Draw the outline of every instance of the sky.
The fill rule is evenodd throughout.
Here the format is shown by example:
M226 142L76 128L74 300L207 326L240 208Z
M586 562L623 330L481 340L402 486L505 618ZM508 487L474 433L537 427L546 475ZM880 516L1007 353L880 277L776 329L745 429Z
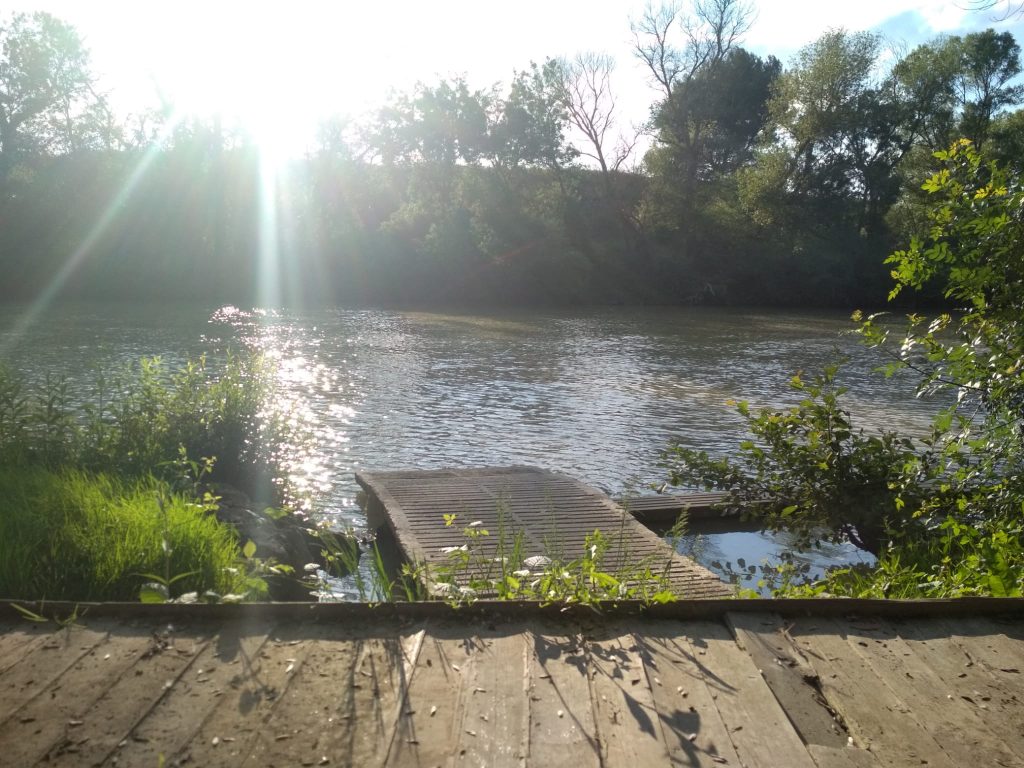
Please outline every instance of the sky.
M641 15L647 0L519 0L499 3L492 0L394 0L382 4L347 0L239 2L234 0L157 2L137 0L13 0L8 10L45 10L75 25L91 51L94 71L118 112L124 115L157 104L159 92L186 111L206 115L220 112L246 125L258 139L300 151L313 142L316 122L331 115L360 116L385 101L392 90L409 90L416 83L463 73L474 88L509 82L514 71L551 56L571 56L580 51L608 52L616 58L615 87L624 128L644 122L655 94L644 71L631 54L630 19ZM774 54L785 63L800 48L831 28L879 31L896 45L911 47L941 34L961 34L992 26L1024 40L1024 14L1000 21L1000 11L974 12L963 9L964 0L857 0L853 3L816 0L754 0L756 18L742 45L760 55Z

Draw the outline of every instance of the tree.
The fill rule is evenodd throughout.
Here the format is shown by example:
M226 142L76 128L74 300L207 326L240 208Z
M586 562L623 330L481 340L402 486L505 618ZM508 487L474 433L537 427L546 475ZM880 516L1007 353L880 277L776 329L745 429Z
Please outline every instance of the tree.
M88 53L74 28L43 11L30 14L15 14L0 27L0 156L8 168L21 155L27 153L61 154L79 149L112 143L111 126L112 120L103 100L94 89Z
M778 79L770 107L770 121L757 165L740 180L745 202L765 222L802 220L807 228L824 225L833 230L842 222L840 238L848 241L851 234L869 241L885 234L884 216L899 195L901 179L896 171L905 155L918 143L931 125L925 117L935 102L915 90L921 66L897 66L888 73L879 73L878 66L882 48L881 38L874 33L833 30L799 51L790 69Z
M434 86L418 82L412 94L400 94L388 105L379 111L376 122L370 129L368 140L385 164L421 161L450 167L458 162L475 163L490 150L489 119L494 100L493 95L487 91L471 90L463 76L449 81L443 80Z
M640 20L633 23L635 53L648 69L664 98L655 108L656 139L659 143L670 147L679 171L679 196L683 209L680 215L687 216L692 210L699 165L714 117L693 106L705 90L698 84L706 72L714 70L726 59L752 23L753 7L741 0L695 0L689 14L684 14L680 5L648 6ZM674 43L674 26L679 28L680 43Z
M560 93L561 74L558 60L548 59L542 67L532 62L529 69L515 73L507 97L498 105L497 114L492 131L492 148L494 161L499 168L509 169L524 166L542 167L557 171L571 163L579 153L566 142L565 134L568 124L568 115Z
M557 98L568 117L569 122L586 137L589 149L580 150L580 154L595 160L605 178L612 171L618 171L622 164L631 156L637 137L627 138L620 132L615 138L615 144L611 146L609 133L616 125L616 100L610 83L615 63L610 55L591 52L579 53L573 60L563 59L558 60L558 73Z
M955 78L955 85L962 112L960 135L970 139L978 149L982 149L987 138L991 122L995 114L1004 107L1019 104L1024 96L1024 86L1009 84L1021 73L1020 48L1010 32L997 34L992 28L979 33L970 34L962 39L952 38L947 44L958 49L960 56L960 66Z

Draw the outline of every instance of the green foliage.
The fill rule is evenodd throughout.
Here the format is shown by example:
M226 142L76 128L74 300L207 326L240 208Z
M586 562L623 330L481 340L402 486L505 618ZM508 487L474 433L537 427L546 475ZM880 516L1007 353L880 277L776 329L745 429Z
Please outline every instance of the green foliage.
M284 446L300 446L307 438L293 420L274 406L274 367L260 355L230 355L215 365L203 357L187 361L172 371L159 358L143 359L136 370L99 374L85 402L71 402L67 379L49 374L41 384L31 388L8 370L0 367L0 457L9 462L41 463L50 467L73 466L137 477L156 474L196 492L200 474L246 487L285 476L281 463ZM191 457L204 457L201 473L199 461Z
M597 530L587 536L582 554L574 559L555 555L559 547L549 548L549 554L527 556L521 532L510 532L505 529L499 513L499 529L493 534L475 521L463 527L464 544L448 551L448 561L443 564L420 565L407 571L406 577L414 577L426 584L431 596L455 604L470 603L480 598L503 600L534 600L543 603L594 605L605 601L638 600L646 604L669 602L677 598L668 579L669 560L661 561L655 557L638 559L627 568L613 572L607 569L605 561L609 551L621 549L623 539ZM445 519L446 526L453 525L454 519ZM633 559L626 553L622 559L627 562Z
M906 502L912 491L902 481L917 463L913 442L888 431L873 436L853 426L849 412L839 405L845 389L836 384L837 365L832 365L808 382L796 374L789 384L801 397L800 403L785 411L763 410L754 414L745 402L736 403L736 409L745 422L752 438L742 442L734 459L713 459L705 453L674 445L663 456L671 484L724 490L730 493L729 505L757 518L769 529L794 532L798 548L808 548L822 539L852 542L869 552L880 553L891 528L905 529L915 523Z
M1024 325L1021 309L1024 304L1024 193L1018 173L984 160L969 140L959 140L948 151L935 153L941 165L923 186L930 198L928 231L889 258L895 285L889 297L935 284L959 310L929 319L914 314L896 339L889 327L855 313L864 340L891 356L883 372L910 371L918 375L921 394L950 390L957 395L953 404L937 413L929 435L915 441L887 432L872 437L852 430L848 413L839 407L834 367L807 384L795 376L793 386L808 396L790 411L751 415L743 402L738 407L755 439L742 443L737 459L712 460L705 454L677 447L666 455L672 481L730 490L733 505L745 506L769 527L794 530L805 547L815 534L849 540L879 556L877 566L840 569L817 584L797 586L790 580L778 588L781 593L903 597L979 595L1020 595L1024 576Z
M1008 521L1002 518L970 524L949 517L927 536L900 538L883 552L875 566L857 566L831 570L824 579L812 584L791 582L780 586L776 593L782 596L834 596L868 598L951 598L969 596L1024 597L1024 532L1020 519Z
M149 478L126 483L108 475L69 470L52 471L41 467L0 467L0 495L5 500L0 520L0 594L10 598L86 601L138 599L141 574L167 574L159 578L185 591L229 594L245 590L244 575L237 568L239 553L233 531L219 524L203 506L170 492L166 486Z

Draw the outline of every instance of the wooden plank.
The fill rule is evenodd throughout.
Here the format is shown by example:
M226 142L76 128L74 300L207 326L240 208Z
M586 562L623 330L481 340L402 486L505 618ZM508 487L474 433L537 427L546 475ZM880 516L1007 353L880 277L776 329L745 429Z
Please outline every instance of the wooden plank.
M689 625L688 638L693 658L697 661L706 684L712 691L712 696L743 765L758 768L783 765L793 768L816 768L802 741L748 655L739 648L724 625L710 622L694 622Z
M854 652L839 626L831 619L817 618L795 621L789 633L804 657L817 673L823 693L831 708L840 715L858 747L873 751L883 765L900 766L924 764L940 768L951 768L956 764L920 723L904 700L886 685L862 657Z
M385 764L391 766L418 765L442 765L450 760L454 746L460 738L456 731L461 728L467 697L471 694L467 689L469 667L474 651L472 643L446 632L436 633L428 628L410 678L404 706L398 717L398 723Z
M1007 681L1010 685L1018 684L1024 674L1024 641L1009 637L1006 633L1009 629L1008 625L990 618L966 618L945 621L944 626L948 632L972 659L981 664L995 677Z
M809 744L806 748L819 768L877 768L880 764L876 755L867 750L851 746L843 747L827 746L816 744Z
M954 761L962 765L977 761L987 765L1007 766L1020 764L1023 758L1012 753L978 715L961 698L948 696L947 685L930 669L929 660L917 657L888 622L872 620L850 620L839 623L852 648L867 661L876 675L907 704L925 729Z
M529 747L529 678L531 651L523 627L514 625L500 629L480 631L473 636L478 649L470 661L466 689L468 693L454 753L461 765L486 767L521 766L525 762Z
M594 705L602 766L664 765L670 761L668 748L644 666L634 638L621 624L614 629L602 633L604 639L592 638L587 643L587 652L590 662L591 695Z
M244 685L238 685L224 691L216 708L209 712L194 734L189 744L176 758L204 766L239 766L254 748L261 734L266 730L278 703L289 689L305 662L306 655L319 633L318 625L305 624L279 628L252 659L251 681ZM282 740L301 737L300 731L273 731L267 735Z
M245 759L236 761L238 765L272 765L291 766L320 764L323 759L340 761L341 756L328 755L325 749L326 734L339 727L335 720L339 713L333 708L340 684L352 680L357 659L358 645L353 634L335 626L317 625L309 628L310 645L301 664L297 665L289 677L289 683L270 712L265 716L247 753L240 750Z
M688 624L666 621L645 621L635 634L639 653L643 661L666 742L673 764L701 768L711 768L722 765L741 765L729 734L685 635L688 631Z
M144 627L135 630L136 634L149 639L149 643L133 665L91 706L81 701L73 726L68 728L66 735L51 748L45 758L46 765L68 766L101 765L115 753L120 742L127 738L145 715L161 698L168 682L173 684L189 671L200 652L208 646L212 628L207 625L191 629L180 627L163 627L151 632ZM105 652L102 646L97 652Z
M21 708L29 704L45 690L98 645L106 640L110 630L117 627L117 623L109 621L91 622L89 627L73 626L51 632L41 644L34 644L30 652L0 676L0 723L4 723Z
M44 624L25 620L15 624L0 624L0 675L21 661L37 647L47 641L54 630L54 625L48 623Z
M1009 677L997 678L990 673L987 665L976 662L953 637L949 637L947 625L940 620L917 620L893 621L895 629L911 651L927 665L941 681L944 687L940 695L958 697L971 706L979 709L979 714L1007 747L1019 755L1024 755L1024 730L1019 725L1024 722L1024 674L1017 675L1019 680Z
M102 639L47 685L38 689L38 695L33 696L0 726L0 744L4 745L2 755L6 764L14 766L33 765L49 753L56 754L76 747L78 737L75 731L85 720L101 716L91 711L96 702L135 664L151 644L151 638L145 633L125 632L118 627L103 633Z
M195 658L184 675L165 682L161 696L143 715L126 739L121 742L106 763L127 766L155 766L175 756L186 756L191 743L207 717L234 691L249 691L253 699L265 694L259 679L257 656L267 641L273 625L269 622L250 621L243 623L223 624L215 637Z
M803 659L786 635L786 627L782 618L774 614L729 613L726 618L739 647L748 654L805 743L846 749L848 735L829 710L817 687L817 677L813 670Z
M530 725L528 766L560 768L567 765L579 768L600 765L600 750L590 695L588 660L581 638L560 634L539 626L531 632L530 677Z
M655 569L664 569L677 590L693 597L727 596L732 590L709 571L675 552L662 539L640 524L602 493L567 476L527 467L448 471L357 473L357 480L371 498L379 502L396 540L408 559L417 562L445 562L444 549L466 545L465 526L478 519L493 535L473 544L477 551L490 554L498 544L496 526L508 536L521 536L525 556L545 555L555 560L575 560L583 554L588 537L598 528L612 541L602 566L610 572L626 572L649 560ZM454 525L445 526L444 514L456 514L460 517Z
M371 632L362 632L357 637L354 650L356 661L354 667L347 667L349 676L336 680L332 700L332 725L324 731L318 748L335 763L357 766L384 764L391 744L397 737L397 726L400 714L406 707L405 703L409 682L423 643L424 631L418 627L409 628L399 634L397 627L390 630L379 628Z

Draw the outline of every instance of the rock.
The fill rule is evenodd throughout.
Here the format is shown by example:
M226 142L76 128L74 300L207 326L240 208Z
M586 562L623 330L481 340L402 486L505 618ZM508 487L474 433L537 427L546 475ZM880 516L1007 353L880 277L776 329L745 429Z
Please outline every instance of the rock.
M276 518L259 511L266 506L254 504L244 492L226 484L212 484L207 490L220 499L214 514L220 522L233 526L238 533L240 544L251 540L256 546L255 556L262 559L272 559L278 563L289 565L296 570L293 576L276 576L267 579L272 600L311 600L308 590L300 581L305 575L304 566L311 562L322 563L321 551L322 544L315 534L315 529L304 519L290 513ZM340 541L354 547L358 556L359 546L355 538L336 533Z

